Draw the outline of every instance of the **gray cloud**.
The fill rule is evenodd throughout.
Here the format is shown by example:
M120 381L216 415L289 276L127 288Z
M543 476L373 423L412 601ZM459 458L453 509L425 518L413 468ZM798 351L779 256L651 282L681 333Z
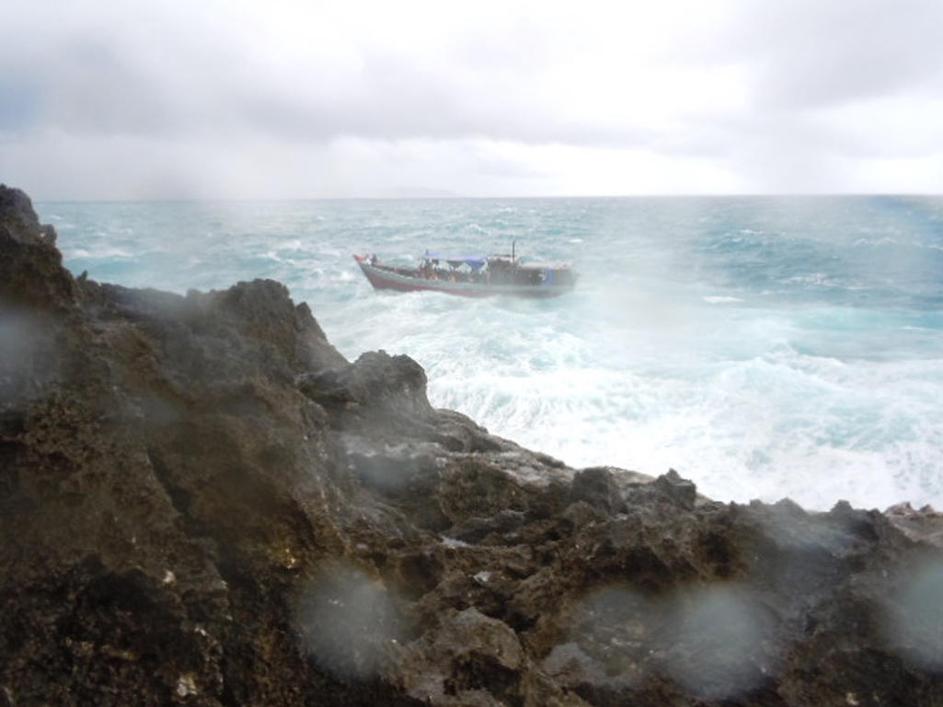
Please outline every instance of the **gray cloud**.
M30 89L0 87L7 106L22 106L7 122L13 130L23 131L39 127L54 128L71 134L177 136L228 133L236 136L254 133L294 141L325 141L344 136L386 140L418 138L445 139L480 137L540 144L549 142L626 147L651 143L656 132L644 126L578 122L558 119L551 110L531 105L526 94L506 79L499 81L500 67L487 66L461 81L454 79L452 66L429 67L398 55L375 51L363 52L360 69L338 86L282 68L279 73L257 76L250 64L222 68L212 63L205 65L198 54L215 52L205 46L182 48L191 55L177 56L169 64L150 64L105 38L79 37L58 48L48 65L38 64Z
M586 172L585 192L616 191L633 169L658 169L651 184L677 184L678 191L710 191L718 182L749 190L842 190L862 182L855 175L878 172L867 160L925 160L941 153L943 103L935 104L943 63L935 32L943 23L943 6L924 0L773 4L751 0L704 5L678 0L650 8L591 2L580 8L549 5L539 11L523 6L481 3L443 10L432 4L335 7L277 2L263 13L251 4L113 3L80 0L65 6L39 0L19 7L0 32L0 167L11 181L62 185L58 195L166 195L168 183L215 184L221 195L244 195L256 182L246 173L266 150L285 195L362 193L406 183L419 187L442 183L426 157L433 153L462 169L444 187L464 194L572 190L573 179L555 146L577 147ZM65 175L68 154L96 157L118 175L71 181ZM304 170L293 154L321 157ZM30 155L51 161L46 171L29 162ZM333 160L346 161L350 168L335 170Z
M870 0L824 3L813 0L800 0L787 3L754 2L746 5L740 16L720 37L718 58L746 63L754 68L752 87L757 105L778 108L815 108L896 95L909 89L930 91L941 88L943 76L943 52L940 45L940 29L943 25L943 6L935 0Z

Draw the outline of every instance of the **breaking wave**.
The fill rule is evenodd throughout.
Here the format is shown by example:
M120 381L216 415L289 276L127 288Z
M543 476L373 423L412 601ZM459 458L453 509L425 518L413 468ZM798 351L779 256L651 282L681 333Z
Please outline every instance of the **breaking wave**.
M295 202L244 204L38 204L40 213L55 213L68 267L94 278L162 289L217 288L260 276L285 281L296 299L308 301L332 342L350 359L371 348L410 354L427 369L432 403L465 412L493 431L577 465L613 464L657 475L672 466L695 480L706 494L724 500L793 498L808 507L827 508L843 497L856 505L883 507L902 500L943 506L943 348L943 237L938 228L943 200L851 197L828 199L431 200L376 202ZM405 295L375 293L357 271L350 253L371 252L408 262L427 248L506 253L515 239L518 253L572 261L582 277L573 295L550 302L503 300L467 301L429 293Z

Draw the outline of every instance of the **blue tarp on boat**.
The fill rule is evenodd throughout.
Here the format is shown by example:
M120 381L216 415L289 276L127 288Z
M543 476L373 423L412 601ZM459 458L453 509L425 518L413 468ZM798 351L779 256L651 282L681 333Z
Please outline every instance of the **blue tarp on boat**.
M444 261L455 267L465 264L475 270L480 269L485 266L487 259L485 256L473 255L475 256L460 256L427 251L423 254L425 259Z

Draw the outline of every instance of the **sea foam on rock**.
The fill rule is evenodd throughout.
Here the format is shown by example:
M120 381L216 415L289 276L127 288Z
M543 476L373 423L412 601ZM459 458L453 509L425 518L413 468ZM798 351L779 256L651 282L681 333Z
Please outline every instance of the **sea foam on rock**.
M62 267L53 229L41 225L24 193L0 186L0 660L0 701L9 704L221 704L684 705L930 705L943 703L943 632L934 629L943 611L939 515L900 508L886 515L839 504L829 513L808 513L792 503L727 505L698 496L694 484L672 471L656 480L606 467L578 470L494 436L462 415L429 406L423 369L408 357L369 352L350 364L330 345L307 306L292 303L284 286L269 280L238 284L226 291L179 295L76 280Z

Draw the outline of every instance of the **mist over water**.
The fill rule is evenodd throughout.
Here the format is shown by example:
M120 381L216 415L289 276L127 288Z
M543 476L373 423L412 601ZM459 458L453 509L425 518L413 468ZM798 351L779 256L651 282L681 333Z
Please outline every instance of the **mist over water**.
M673 466L715 499L741 501L790 497L810 508L828 508L840 497L860 506L881 508L902 500L943 505L943 199L903 197L687 198L150 203L38 203L41 220L55 224L68 267L98 280L179 291L227 287L236 281L266 276L286 283L296 300L307 300L331 341L350 359L372 348L409 354L426 368L432 404L465 412L494 432L578 466L611 464L658 475ZM376 294L357 270L350 253L365 251L410 263L426 249L507 253L515 238L519 254L571 261L581 276L574 294L552 301L497 299L470 301L432 293Z

